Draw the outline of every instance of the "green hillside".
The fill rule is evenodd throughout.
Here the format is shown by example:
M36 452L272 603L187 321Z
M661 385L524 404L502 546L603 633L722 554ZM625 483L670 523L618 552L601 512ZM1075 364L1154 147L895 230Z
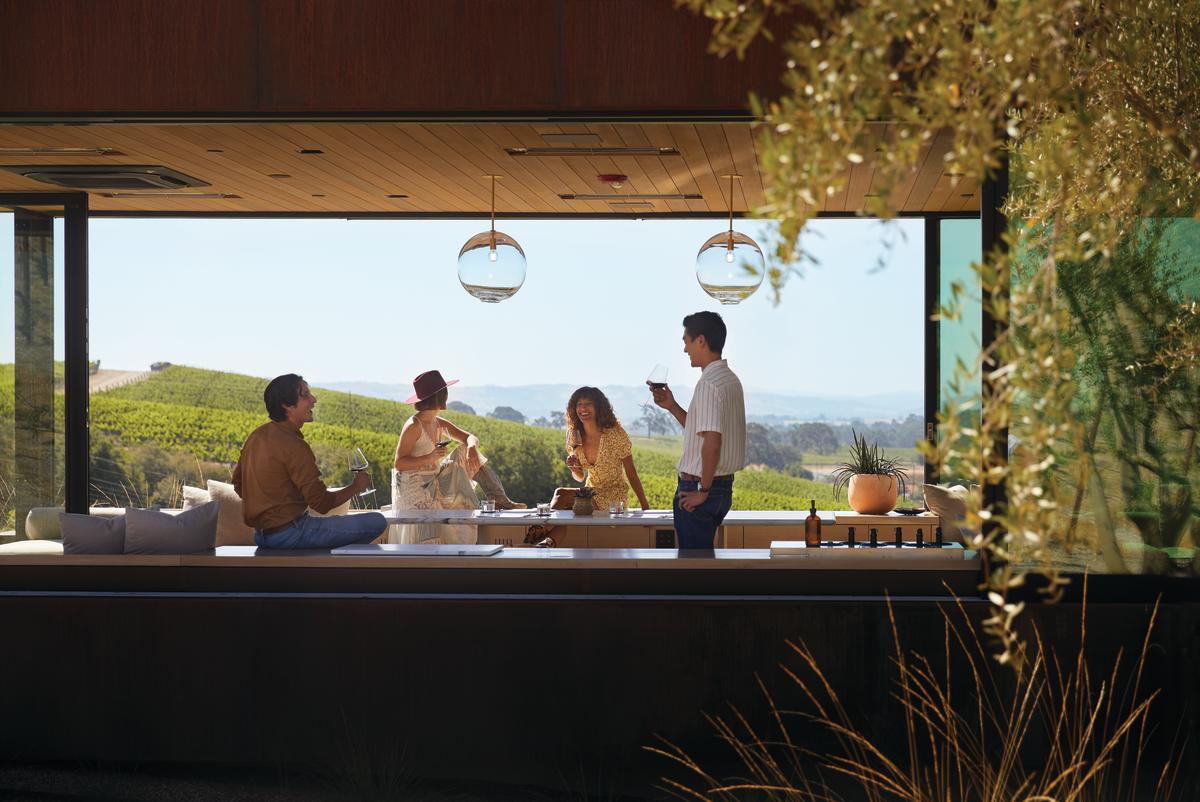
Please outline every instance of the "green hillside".
M261 398L267 379L173 365L137 383L91 396L92 476L96 499L112 503L177 504L180 483L201 484L206 477L227 480L245 437L266 419ZM349 482L348 451L361 447L371 462L378 504L390 502L389 471L399 430L414 410L405 404L316 388L315 422L304 428L328 483ZM489 457L513 499L531 504L549 499L555 486L574 484L564 464L563 432L478 416L449 412L446 417L480 437L484 454ZM828 484L790 477L770 470L742 471L735 485L735 509L804 509L811 497L824 509L837 508ZM679 439L655 439L635 438L634 458L651 504L658 509L671 506ZM0 400L11 407L12 369L0 373Z

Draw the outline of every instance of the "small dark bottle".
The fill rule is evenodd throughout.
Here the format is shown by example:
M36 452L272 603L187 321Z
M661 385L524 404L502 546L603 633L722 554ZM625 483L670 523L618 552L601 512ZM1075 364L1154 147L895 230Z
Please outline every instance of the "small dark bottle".
M940 548L943 546L943 537L942 530L940 526L938 526L935 531L935 547Z
M811 507L810 512L805 521L805 540L807 548L817 548L821 546L821 522L816 510L815 504L815 500L810 500Z
M924 539L924 534L922 529L918 528L916 531L916 540L915 544L917 548L922 548L925 546Z
M897 548L901 548L903 544L902 527L896 526L894 534L894 546Z
M869 535L869 548L878 548L878 537L876 528L870 528Z
M856 538L856 534L855 527L851 526L848 528L847 543L847 548L854 548L856 544L855 540Z

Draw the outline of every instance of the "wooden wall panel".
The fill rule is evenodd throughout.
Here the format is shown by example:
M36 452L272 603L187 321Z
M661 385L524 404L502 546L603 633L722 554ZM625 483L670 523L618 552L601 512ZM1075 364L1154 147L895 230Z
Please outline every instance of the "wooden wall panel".
M0 113L144 112L181 113L215 110L242 113L256 107L256 5L245 0L111 0L84 3L78 0L0 0Z
M740 62L733 54L720 59L706 51L713 23L679 8L666 0L592 0L563 3L564 99L565 109L632 110L748 109L748 93L753 90L774 97L780 93L784 59L776 47L761 40L751 47Z
M777 96L783 60L774 44L757 42L742 60L707 53L711 23L664 0L207 0L0 0L0 117L6 113L101 114L151 116L261 114L389 114L433 117L458 114L723 112L746 113L751 90Z
M558 72L556 3L537 0L261 0L262 62L261 110L273 112L322 111L392 112L519 111L551 110L556 106Z

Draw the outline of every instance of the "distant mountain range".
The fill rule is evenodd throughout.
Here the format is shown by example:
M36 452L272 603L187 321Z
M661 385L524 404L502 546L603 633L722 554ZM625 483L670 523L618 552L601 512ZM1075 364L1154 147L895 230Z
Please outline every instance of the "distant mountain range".
M776 424L822 420L834 422L904 419L909 414L922 414L922 396L918 393L895 393L864 396L814 396L747 390L746 395L748 419ZM451 388L450 399L468 404L479 414L484 415L499 406L508 406L520 411L530 421L553 413L561 414L575 386L564 383L514 386L456 386ZM332 382L313 381L314 386L402 402L412 394L412 386L364 381ZM612 403L619 418L627 423L641 416L640 405L650 401L648 389L642 386L604 386L600 388ZM686 405L693 389L690 385L672 386L680 402Z

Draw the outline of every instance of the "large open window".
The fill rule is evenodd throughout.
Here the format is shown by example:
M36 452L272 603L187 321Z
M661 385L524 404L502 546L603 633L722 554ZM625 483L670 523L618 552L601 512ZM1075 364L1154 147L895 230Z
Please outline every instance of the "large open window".
M730 330L725 354L747 390L751 467L736 481L735 508L758 509L847 508L845 497L835 498L829 476L856 430L903 459L917 494L922 467L913 444L923 435L923 238L921 221L820 220L804 240L816 262L789 282L777 307L768 286L738 306L721 306L702 292L693 273L699 245L723 226L712 220L502 220L498 226L521 242L530 260L525 286L500 305L483 305L460 288L454 265L459 246L482 226L479 221L195 220L95 219L92 225L91 359L96 363L91 408L92 503L179 506L182 485L227 479L244 437L265 418L260 394L267 378L285 372L303 373L319 394L315 425L305 430L330 484L348 479L346 452L361 446L372 462L376 487L388 488L388 471L415 374L433 367L462 382L450 390L451 416L479 436L513 498L530 504L548 500L555 486L571 483L563 461L563 408L573 389L584 384L601 387L635 441L635 461L653 507L669 507L681 439L673 420L649 405L644 378L657 362L668 366L670 384L684 405L698 374L681 350L681 319L698 308L720 311ZM746 220L737 225L765 245L771 240L770 224Z

